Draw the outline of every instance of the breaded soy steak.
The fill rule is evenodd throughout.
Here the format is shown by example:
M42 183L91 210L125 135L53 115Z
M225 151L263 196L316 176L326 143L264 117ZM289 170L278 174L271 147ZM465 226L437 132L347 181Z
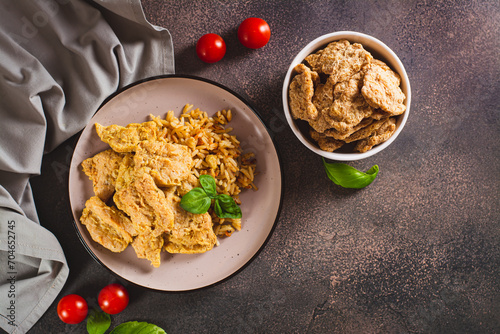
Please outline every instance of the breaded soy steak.
M364 152L385 141L394 134L396 127L396 116L401 115L406 109L404 102L405 96L400 87L400 77L385 63L376 59L358 43L351 44L348 40L341 40L330 43L324 48L306 57L304 63L295 66L289 89L289 102L291 114L294 119L306 121L310 127L309 134L322 150L330 152L336 151L348 143L353 143L354 151Z

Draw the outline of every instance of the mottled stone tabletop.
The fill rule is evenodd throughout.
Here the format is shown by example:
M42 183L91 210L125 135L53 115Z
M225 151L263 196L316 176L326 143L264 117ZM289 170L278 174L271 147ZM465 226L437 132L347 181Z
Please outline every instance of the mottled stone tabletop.
M146 16L152 23L168 28L172 35L175 51L176 73L200 76L225 85L245 99L260 112L264 121L275 133L284 175L282 210L272 235L257 257L238 274L211 287L184 293L159 292L128 284L132 302L125 311L113 317L113 325L130 320L148 321L161 326L168 334L183 333L500 333L500 54L500 5L498 1L257 1L187 1L143 0ZM399 56L408 73L412 89L411 113L405 128L394 143L376 156L349 164L363 171L378 163L381 172L371 185L361 190L350 190L338 187L327 178L320 158L298 142L284 119L281 96L283 81L290 62L302 47L320 35L341 30L349 30L369 34L383 41ZM96 304L94 292L110 282L123 282L92 259L78 239L71 221L66 174L75 141L70 141L45 157L41 176L32 180L41 223L52 231L62 243L71 271L62 295L78 292ZM244 49L237 40L236 31L240 21L251 16L261 17L269 23L272 33L270 43L260 50ZM209 31L225 37L228 50L223 61L209 65L200 61L195 54L195 45L198 38ZM65 325L56 316L56 301L30 332L37 333L85 332L85 324Z

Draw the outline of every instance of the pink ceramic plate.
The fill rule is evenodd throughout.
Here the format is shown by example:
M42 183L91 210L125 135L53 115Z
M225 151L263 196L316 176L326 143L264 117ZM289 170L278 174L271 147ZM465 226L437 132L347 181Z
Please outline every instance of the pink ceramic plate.
M83 243L91 255L101 264L128 281L149 288L167 291L183 291L196 289L212 285L234 274L252 259L263 246L271 233L280 211L282 192L282 179L280 163L276 148L267 129L255 111L243 100L225 87L207 80L193 77L172 75L150 79L130 86L110 98L97 112L83 131L76 146L70 166L69 183L69 197L77 231ZM234 128L233 132L241 142L242 150L255 152L258 162L255 183L259 191L245 190L241 194L243 218L241 231L236 232L229 238L220 238L220 245L207 253L192 255L162 253L162 263L159 268L152 267L148 260L138 259L130 245L123 253L113 253L93 241L90 237L85 227L80 224L79 219L87 199L93 196L92 183L82 171L80 164L83 160L109 147L96 135L94 124L98 122L104 125L116 124L125 125L149 120L149 114L164 117L168 110L173 110L178 117L185 104L191 104L212 115L222 109L231 109L234 115L230 125Z

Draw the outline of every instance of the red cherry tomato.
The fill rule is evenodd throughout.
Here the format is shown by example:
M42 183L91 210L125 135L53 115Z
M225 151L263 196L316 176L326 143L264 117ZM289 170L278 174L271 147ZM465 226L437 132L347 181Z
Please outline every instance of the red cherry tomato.
M210 33L202 36L198 41L196 45L196 51L199 58L203 61L209 63L214 63L220 61L224 56L226 52L226 45L222 37L216 34Z
M115 314L119 313L124 310L127 306L129 302L129 295L127 290L121 285L116 283L105 286L100 292L98 296L98 303L103 311L109 314Z
M87 303L84 298L78 295L74 294L70 294L63 297L59 302L57 308L58 315L60 319L64 322L68 324L77 324L83 321L86 317L88 313L88 307Z
M255 49L261 48L267 44L270 38L271 33L270 28L266 21L262 19L254 17L251 17L244 20L240 25L238 29L238 38L241 43L246 47L250 48Z

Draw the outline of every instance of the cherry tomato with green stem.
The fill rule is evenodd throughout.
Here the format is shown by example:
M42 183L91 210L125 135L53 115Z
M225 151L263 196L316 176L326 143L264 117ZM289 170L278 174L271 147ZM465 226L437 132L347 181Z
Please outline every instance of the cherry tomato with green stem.
M87 303L84 298L78 295L74 294L70 294L63 297L59 302L57 308L58 315L61 320L65 323L70 324L77 324L83 321L86 317L88 313L88 307Z
M257 49L262 47L266 45L270 39L271 33L270 28L268 24L265 20L255 17L251 17L244 20L240 25L237 33L239 41L246 47L253 49Z
M214 63L220 61L224 56L226 52L226 45L222 37L218 35L213 33L203 35L197 42L196 47L196 52L199 58L203 61L207 63Z
M98 299L98 303L101 309L105 312L109 314L116 314L122 312L127 306L129 302L129 295L127 290L121 285L117 283L113 283L105 287L99 292Z

